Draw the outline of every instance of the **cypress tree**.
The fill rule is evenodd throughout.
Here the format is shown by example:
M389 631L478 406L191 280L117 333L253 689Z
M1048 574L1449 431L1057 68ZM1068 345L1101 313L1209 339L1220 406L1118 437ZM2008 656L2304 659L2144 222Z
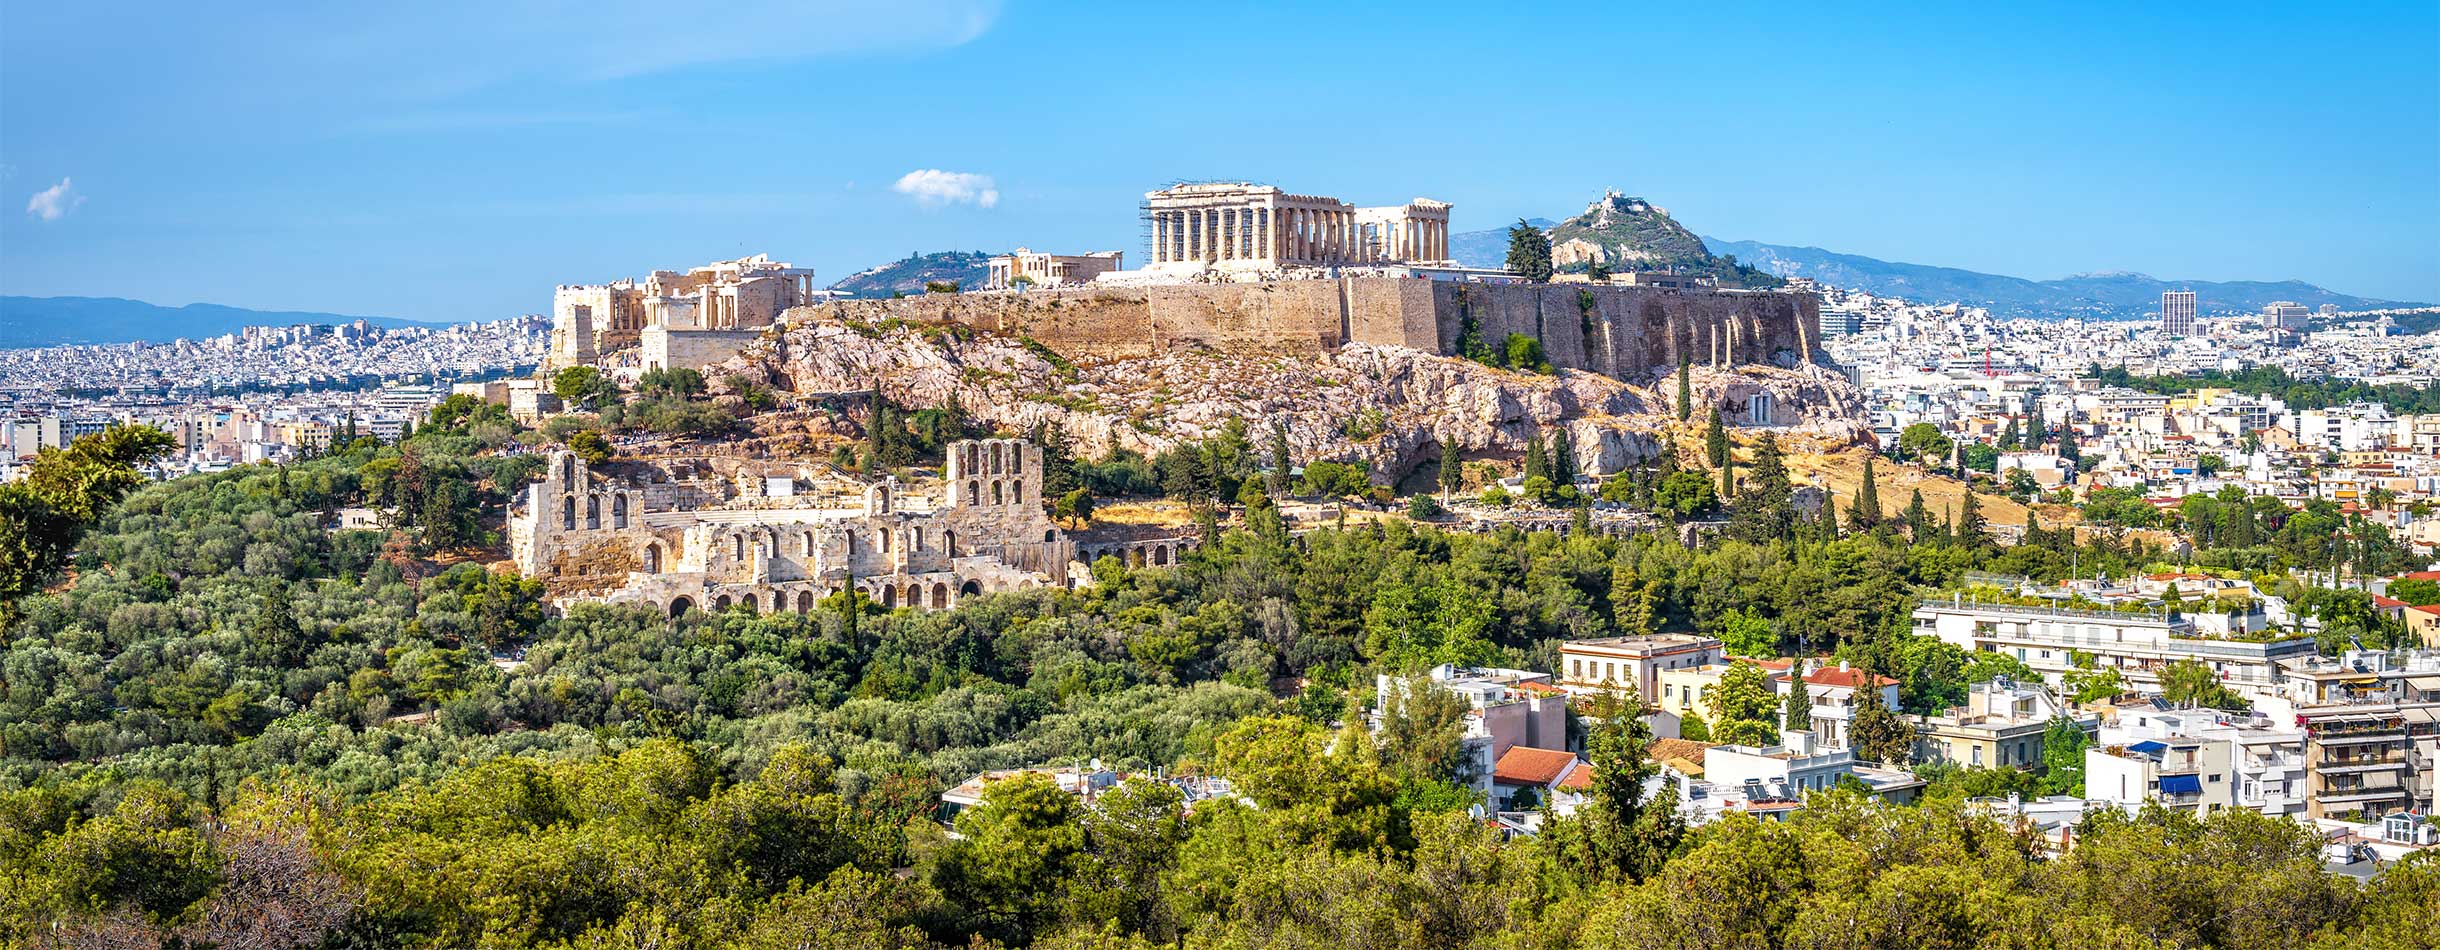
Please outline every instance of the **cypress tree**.
M1571 436L1565 426L1554 429L1549 451L1550 478L1555 485L1564 487L1574 484L1577 472Z
M1537 477L1550 478L1550 468L1547 450L1541 434L1538 430L1530 437L1523 460L1522 477L1526 479Z
M1734 461L1733 457L1719 467L1720 479L1719 494L1721 502L1725 505L1734 495L1735 482L1734 477Z
M1718 467L1724 463L1731 450L1731 444L1724 427L1720 410L1715 406L1710 410L1705 438L1707 456L1712 467Z
M1861 532L1873 530L1880 522L1882 513L1877 496L1875 464L1876 458L1867 456L1858 495L1851 505L1849 515L1850 530Z
M1690 372L1690 364L1685 357L1681 357L1678 375L1676 401L1676 416L1679 422L1690 421L1692 406Z
M1452 442L1444 437L1441 441L1440 471L1438 480L1440 489L1445 496L1462 491L1463 483L1462 462Z
M1274 418L1272 427L1273 431L1270 492L1274 497L1283 496L1291 476L1291 464L1287 428L1283 419ZM1447 450L1444 443L1444 455Z
M2046 442L2046 426L2040 401L2036 399L2030 401L2028 415L2028 424L2025 436L2025 447L2029 449L2038 449Z
M1792 731L1807 730L1811 729L1809 690L1803 674L1803 666L1800 662L1791 672L1790 690L1785 702L1783 721L1785 729Z

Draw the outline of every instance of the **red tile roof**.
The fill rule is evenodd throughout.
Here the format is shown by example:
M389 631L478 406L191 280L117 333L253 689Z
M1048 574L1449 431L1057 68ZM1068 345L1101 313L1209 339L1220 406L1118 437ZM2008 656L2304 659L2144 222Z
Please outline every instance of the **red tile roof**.
M1531 748L1519 745L1512 747L1498 759L1494 771L1494 781L1499 784L1545 786L1562 777L1577 760L1574 754L1566 751Z
M2406 602L2375 593L2371 595L2372 602L2376 607L2385 608L2395 608L2409 606Z
M1860 684L1863 673L1859 670L1826 667L1807 675L1805 679L1808 684L1855 689ZM1899 684L1896 679L1884 676L1874 677L1879 686L1893 686Z
M1588 764L1581 764L1570 772L1558 783L1557 788L1573 791L1585 791L1592 787L1595 771L1594 767Z

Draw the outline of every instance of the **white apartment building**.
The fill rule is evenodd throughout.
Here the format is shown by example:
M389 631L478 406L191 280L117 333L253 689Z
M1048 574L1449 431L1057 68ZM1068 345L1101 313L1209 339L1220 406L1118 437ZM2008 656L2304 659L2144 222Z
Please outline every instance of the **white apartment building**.
M2270 697L2279 681L2278 662L2312 655L2317 648L2311 638L2259 641L2211 638L2199 631L2192 617L2055 607L1990 604L1965 600L1961 595L1949 601L1927 600L1913 613L1914 633L1936 636L1967 651L1987 651L2011 654L2057 685L2065 672L2076 668L2075 654L2088 654L2096 668L2116 670L2129 687L2157 692L2159 670L2171 663L2190 659L2210 667L2227 687L2250 700Z
M1688 634L1657 634L1644 636L1603 638L1568 641L1561 645L1557 686L1572 694L1614 692L1633 687L1641 701L1651 705L1659 695L1659 675L1662 671L1718 664L1725 659L1724 647L1717 638Z
M2203 812L2233 805L2237 786L2231 766L2232 745L2224 741L2181 737L2165 739L2148 739L2125 745L2101 746L2085 749L2085 784L2087 799L2132 805L2152 800L2176 811Z

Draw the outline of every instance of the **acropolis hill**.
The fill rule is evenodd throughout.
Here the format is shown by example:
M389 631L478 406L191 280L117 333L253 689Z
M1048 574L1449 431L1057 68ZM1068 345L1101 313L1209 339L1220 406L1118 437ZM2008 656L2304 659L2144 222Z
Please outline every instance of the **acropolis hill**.
M1149 192L1143 209L1150 262L1139 270L1123 270L1119 252L1060 255L1025 251L993 259L991 288L881 300L830 300L811 288L810 272L756 257L608 285L564 286L558 291L550 367L589 364L631 370L709 366L735 354L776 324L828 321L952 325L1031 339L1073 358L1128 359L1185 350L1315 356L1355 343L1451 355L1468 332L1494 344L1513 333L1538 339L1551 365L1631 380L1680 365L1792 367L1818 361L1818 301L1807 292L1725 290L1669 275L1628 274L1605 281L1529 282L1512 273L1463 267L1447 259L1449 204L1421 197L1393 206L1359 208L1344 201L1244 183L1200 183Z

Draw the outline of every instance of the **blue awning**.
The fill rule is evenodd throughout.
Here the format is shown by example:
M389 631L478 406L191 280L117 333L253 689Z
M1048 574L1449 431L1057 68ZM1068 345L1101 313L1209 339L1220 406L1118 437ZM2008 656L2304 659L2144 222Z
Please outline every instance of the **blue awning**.
M2160 778L2160 791L2164 794L2177 794L2198 793L2202 790L2200 776L2192 774L2178 774L2176 775L2165 775Z
M2154 740L2148 740L2127 746L2130 751L2150 755L2158 754L2168 748L2167 744Z

